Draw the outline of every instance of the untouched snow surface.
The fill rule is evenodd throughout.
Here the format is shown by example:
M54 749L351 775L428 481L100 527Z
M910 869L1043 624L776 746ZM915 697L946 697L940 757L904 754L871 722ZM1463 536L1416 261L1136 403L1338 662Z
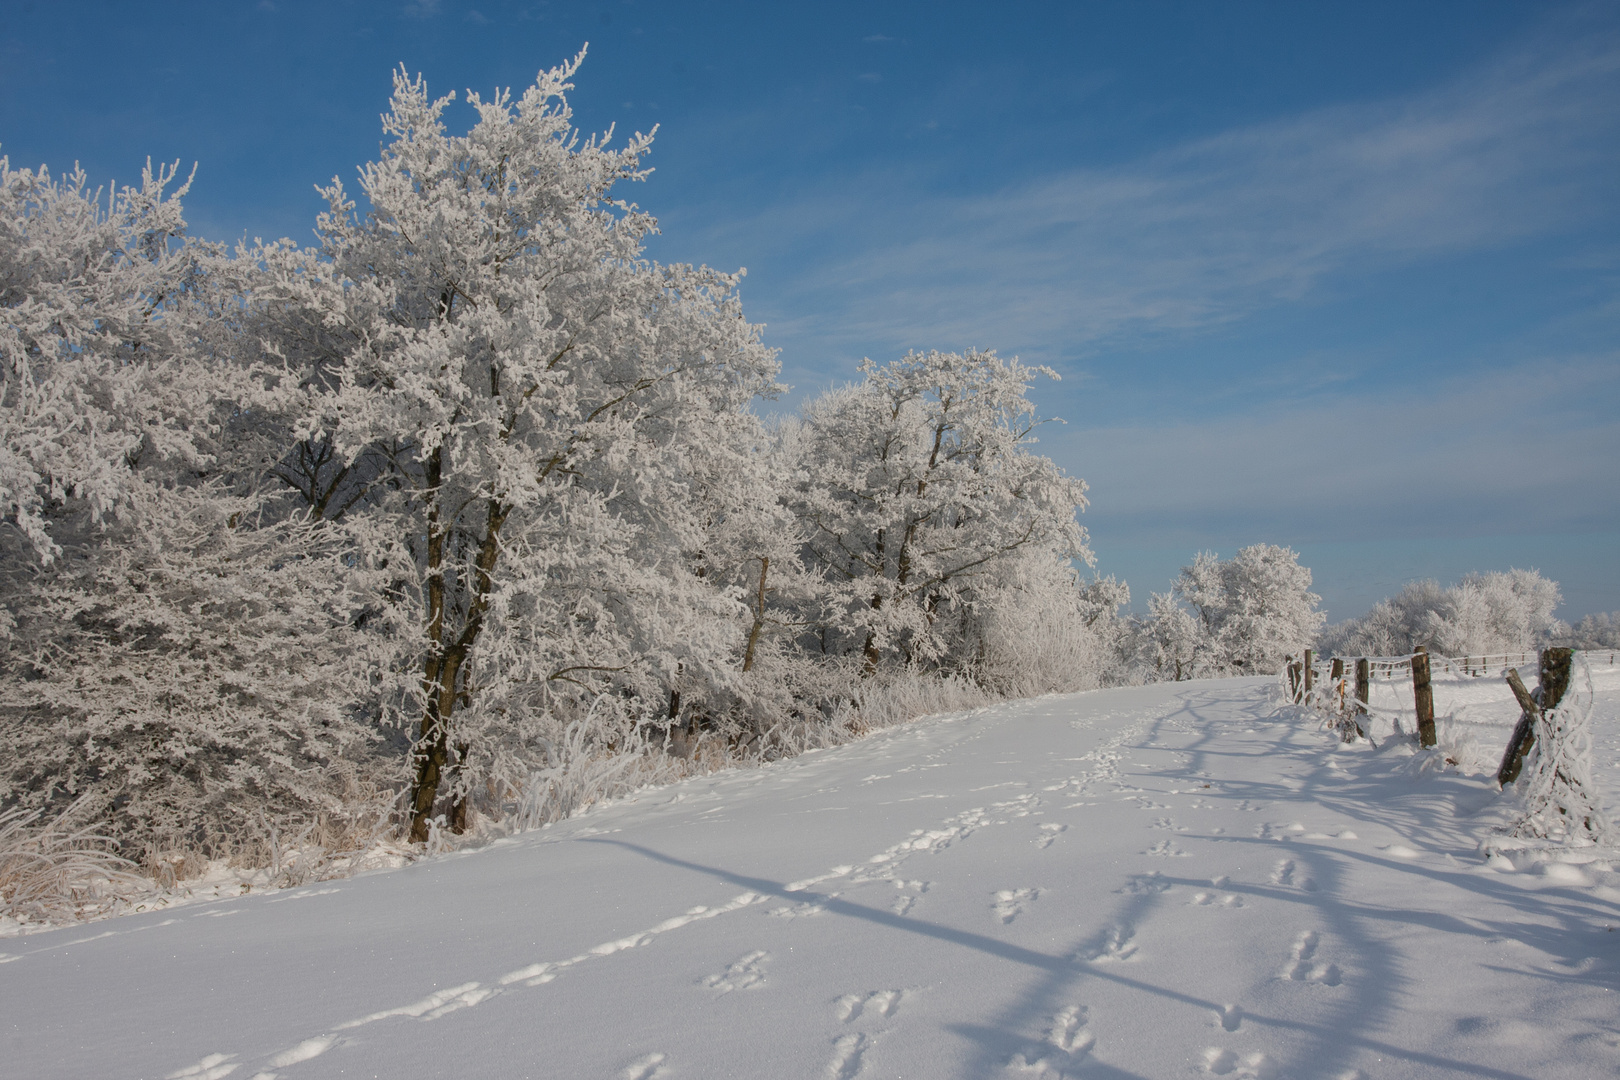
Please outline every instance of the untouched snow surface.
M739 1078L1326 1077L1596 1077L1620 1073L1620 877L1602 860L1483 865L1476 844L1506 812L1488 784L1402 747L1339 746L1310 720L1271 701L1266 680L1220 680L1051 697L916 723L831 751L639 794L551 828L472 852L341 882L149 914L0 942L0 1074L22 1078L548 1078L625 1080ZM1600 766L1613 778L1620 681L1599 681Z

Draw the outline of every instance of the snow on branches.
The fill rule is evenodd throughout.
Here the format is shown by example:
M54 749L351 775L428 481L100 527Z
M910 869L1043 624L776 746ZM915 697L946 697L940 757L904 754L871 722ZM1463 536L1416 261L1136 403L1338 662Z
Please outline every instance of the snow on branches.
M624 778L662 774L671 761L784 754L858 728L860 702L945 700L905 683L929 679L957 694L1023 693L1094 686L1111 667L1128 590L1110 578L1083 585L1085 485L1033 451L1032 381L1055 373L982 351L913 353L809 404L800 419L764 424L750 408L778 391L776 356L741 312L738 274L644 258L655 221L619 194L644 175L650 135L581 137L566 101L578 56L517 94L467 95L475 119L458 134L422 79L396 72L380 155L359 170L359 192L329 183L313 249L285 240L226 249L186 238L174 170L162 169L105 199L77 172L62 180L0 164L0 343L6 380L0 409L0 731L12 753L0 773L0 810L43 821L72 804L151 873L190 857L280 858L289 836L340 847L390 815L413 841L471 827L476 813L538 822L561 810L535 799L584 804Z
M1086 504L1084 483L1028 449L1038 422L1026 392L1035 376L1057 374L987 352L915 353L883 367L866 360L861 383L827 394L806 407L802 434L804 471L793 509L808 524L811 559L834 584L839 614L827 629L834 649L858 648L870 673L888 658L929 665L948 655L1000 567L1026 552L1039 550L1066 564L1071 558L1091 562L1085 533L1074 517Z

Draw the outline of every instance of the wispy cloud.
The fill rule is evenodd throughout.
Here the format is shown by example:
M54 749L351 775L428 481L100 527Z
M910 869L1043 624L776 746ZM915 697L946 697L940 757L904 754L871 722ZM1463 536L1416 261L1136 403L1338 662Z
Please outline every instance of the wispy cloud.
M1216 326L1310 294L1336 272L1498 247L1613 213L1613 177L1620 174L1620 40L1610 33L1577 38L1549 36L1447 84L1405 99L1346 105L1226 132L1115 167L1073 170L974 197L918 196L928 186L909 175L842 176L827 190L793 197L753 219L720 226L724 231L769 238L776 275L802 315L773 325L773 337L892 350L919 342L996 344L1033 355ZM813 253L831 235L842 237L837 256L794 258L800 248Z

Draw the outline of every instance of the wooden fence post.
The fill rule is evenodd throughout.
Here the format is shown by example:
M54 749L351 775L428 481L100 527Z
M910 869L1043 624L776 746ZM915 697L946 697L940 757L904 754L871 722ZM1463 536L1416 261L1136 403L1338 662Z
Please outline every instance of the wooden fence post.
M1303 688L1305 693L1309 694L1313 688L1314 682L1314 654L1312 649L1308 648L1304 650L1303 663Z
M1433 748L1438 742L1435 728L1429 657L1425 646L1417 645L1411 660L1413 685L1420 746Z
M1524 758L1535 741L1544 711L1556 708L1569 687L1573 650L1566 648L1548 648L1541 653L1539 677L1539 701L1526 689L1516 669L1509 667L1506 679L1521 707L1521 716L1511 735L1497 774L1499 785L1504 786L1518 779Z
M1355 675L1356 682L1355 691L1355 697L1358 703L1355 712L1358 717L1367 712L1366 705L1369 699L1370 679L1370 664L1368 659L1364 657L1356 660ZM1365 737L1365 732L1360 723L1358 718L1355 722L1358 736Z

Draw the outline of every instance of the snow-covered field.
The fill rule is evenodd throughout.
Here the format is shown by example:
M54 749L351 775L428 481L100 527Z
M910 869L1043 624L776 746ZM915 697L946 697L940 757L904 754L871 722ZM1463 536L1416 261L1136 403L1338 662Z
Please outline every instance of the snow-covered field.
M32 1078L650 1078L1313 1077L1593 1077L1620 1073L1620 877L1603 861L1484 866L1475 848L1506 810L1487 782L1400 747L1340 746L1297 712L1271 701L1269 679L1165 684L1041 699L907 725L832 751L649 791L536 833L391 872L0 941L0 1074ZM1599 770L1614 806L1620 761L1620 679L1600 672L1597 706Z

